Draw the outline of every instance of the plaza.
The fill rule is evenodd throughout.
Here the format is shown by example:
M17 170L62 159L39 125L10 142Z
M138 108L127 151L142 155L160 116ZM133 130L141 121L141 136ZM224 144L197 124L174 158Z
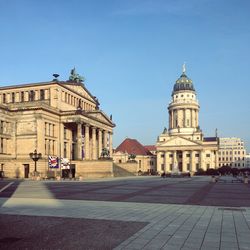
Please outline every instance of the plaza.
M222 177L221 181L211 182L211 177L200 176L189 178L162 178L158 176L139 176L137 177L113 178L97 179L81 181L55 181L5 180L0 182L0 204L1 232L0 245L1 249L37 249L53 247L53 249L69 249L73 247L77 249L224 249L250 249L250 185L239 182L232 182L232 177ZM12 230L8 229L8 222L12 223ZM22 220L28 228L22 228ZM36 244L36 236L39 235L39 240ZM55 228L57 233L52 233ZM43 228L42 232L38 233Z

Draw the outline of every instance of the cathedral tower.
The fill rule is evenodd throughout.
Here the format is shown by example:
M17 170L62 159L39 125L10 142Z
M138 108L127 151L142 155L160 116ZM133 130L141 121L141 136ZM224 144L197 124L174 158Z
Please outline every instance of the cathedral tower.
M198 118L199 110L199 106L196 94L196 92L191 79L187 77L186 73L185 64L183 66L183 71L181 75L177 80L173 88L172 96L172 100L168 106L169 114L169 134L176 134L189 135L199 131L199 123Z
M199 106L195 89L192 80L186 76L185 64L184 63L181 76L176 81L173 88L171 101L168 107L169 119L168 129L164 128L163 132L159 135L156 143L157 159L157 170L160 174L161 172L170 173L179 172L186 173L188 172L192 174L200 170L206 170L209 168L218 168L218 142L217 137L204 137L199 125Z

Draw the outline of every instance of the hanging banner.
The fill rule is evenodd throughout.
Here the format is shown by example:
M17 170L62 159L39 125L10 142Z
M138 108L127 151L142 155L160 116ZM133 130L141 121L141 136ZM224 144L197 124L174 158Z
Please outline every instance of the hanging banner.
M70 169L70 163L69 159L65 158L61 158L61 168L64 169Z
M59 168L58 159L58 157L52 156L48 156L48 162L49 168Z

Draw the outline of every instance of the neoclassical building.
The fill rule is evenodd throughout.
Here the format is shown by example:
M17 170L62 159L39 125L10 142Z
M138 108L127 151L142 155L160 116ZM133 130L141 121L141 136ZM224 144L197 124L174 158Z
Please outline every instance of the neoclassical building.
M170 172L174 169L178 169L182 172L188 172L195 173L200 167L204 170L211 168L218 168L218 141L217 137L204 137L199 125L199 111L200 107L197 98L196 92L192 80L186 76L185 64L183 67L183 71L180 77L174 85L172 93L172 99L168 107L169 119L168 130L166 127L158 139L156 144L157 156L157 172Z
M0 165L6 176L13 177L13 176L28 177L34 170L34 162L30 158L29 154L35 150L42 154L42 158L37 162L37 171L44 174L48 169L48 157L51 156L69 159L73 173L78 172L89 166L100 166L101 161L98 161L103 148L108 148L112 158L112 136L115 125L110 117L107 116L99 107L98 99L89 92L85 86L82 78L72 69L69 81L59 81L56 73L52 81L1 87L0 88ZM89 163L83 166L82 162Z

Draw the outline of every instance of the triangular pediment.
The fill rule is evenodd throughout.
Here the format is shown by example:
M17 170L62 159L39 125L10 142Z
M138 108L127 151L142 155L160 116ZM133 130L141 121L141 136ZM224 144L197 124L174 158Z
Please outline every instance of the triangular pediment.
M108 116L101 111L99 110L90 112L87 113L88 115L89 116L96 119L96 120L107 123L112 126L114 126L114 123L109 119L111 118L106 117Z
M162 142L163 143L158 146L162 146L171 147L174 146L199 146L202 144L199 142L195 141L185 138L177 136L175 137L169 139L169 140Z
M94 101L92 102L96 102L96 100L94 98L85 87L83 84L73 84L69 82L69 83L64 84L64 86L65 86L69 89L70 89L75 92L81 95L82 96L86 97L88 99Z

